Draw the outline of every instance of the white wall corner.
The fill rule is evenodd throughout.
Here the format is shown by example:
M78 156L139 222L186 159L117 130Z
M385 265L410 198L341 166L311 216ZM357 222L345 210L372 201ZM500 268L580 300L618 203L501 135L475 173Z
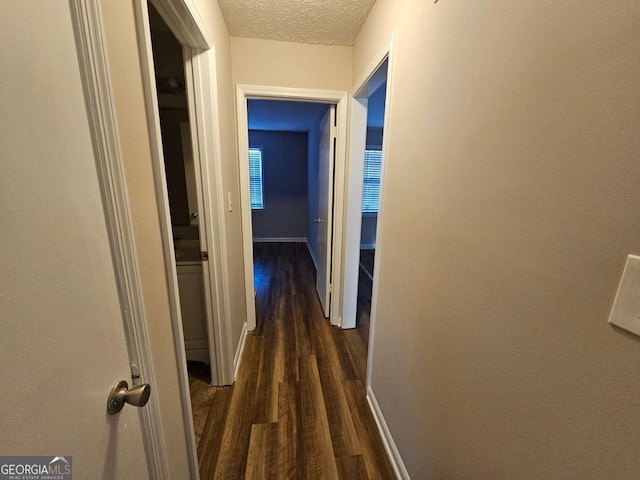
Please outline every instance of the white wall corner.
M383 442L384 447L386 451L395 473L398 479L403 480L410 480L410 477L398 450L372 389L368 386L367 393L367 399Z
M244 350L246 339L248 332L247 323L245 322L243 326L237 348L235 354L233 362L234 368L234 382L237 378L239 369L241 363L242 357Z

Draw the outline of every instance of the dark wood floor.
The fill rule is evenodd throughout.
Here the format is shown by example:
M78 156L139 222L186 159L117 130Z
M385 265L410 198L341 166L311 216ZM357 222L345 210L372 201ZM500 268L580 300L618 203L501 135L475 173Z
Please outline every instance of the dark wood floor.
M345 331L331 326L324 317L315 290L314 268L305 244L256 244L254 249L257 301L257 329L248 336L238 377L234 387L212 388L198 399L208 398L200 408L205 413L198 449L201 479L338 479L395 479L365 397L366 345L357 329Z

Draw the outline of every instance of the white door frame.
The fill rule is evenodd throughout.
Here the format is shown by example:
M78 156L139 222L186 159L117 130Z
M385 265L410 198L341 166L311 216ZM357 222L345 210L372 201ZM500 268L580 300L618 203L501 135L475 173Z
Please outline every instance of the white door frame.
M235 377L231 331L228 286L227 254L224 218L224 194L219 135L219 125L217 87L215 60L215 46L205 51L186 46L183 48L192 142L193 155L203 209L199 218L201 250L208 249L209 261L203 263L203 276L208 322L207 326L209 349L212 364L216 365L217 372L212 371L212 385L231 385Z
M143 383L156 384L149 344L149 338L142 294L121 151L113 100L102 15L98 0L72 0L70 3L80 68L92 142L97 166L97 173L103 199L105 217L113 260L130 359L138 368L140 378L131 378L134 384ZM164 438L158 402L153 394L146 407L139 409L140 418L145 447L149 477L170 480Z
M341 326L340 306L341 302L341 271L345 167L346 159L347 105L348 93L343 91L320 90L248 85L239 84L236 88L238 143L240 182L242 231L247 319L247 331L253 331L256 326L255 297L253 262L253 250L249 180L248 139L248 126L247 99L285 100L337 104L337 142L335 167L333 237L332 246L333 250L332 271L332 294L330 312L330 322L334 325Z
M388 63L383 134L382 157L381 184L376 239L376 252L381 250L383 240L382 225L384 214L384 189L387 166L386 158L390 132L390 113L394 58L394 36L391 37L373 58L353 87L350 105L351 111L349 163L345 220L345 256L343 304L343 318L344 328L354 328L356 324L356 314L359 268L363 174L366 143L367 109L367 85L386 59ZM374 261L374 269L370 315L370 325L366 383L366 389L370 389L378 292L380 255L376 254Z
M203 268L206 305L214 324L207 326L210 349L216 356L217 371L212 371L212 384L217 385L231 385L234 379L227 272L224 215L221 209L224 204L222 184L215 46L214 42L193 2L186 0L150 0L183 47L188 96L194 161L199 163L203 195L204 211L200 215L207 218L205 233L209 249L209 269ZM191 477L195 479L199 478L199 472L186 361L172 229L165 172L147 4L147 0L135 0L136 18L152 157L165 266L168 273L168 290L178 375Z

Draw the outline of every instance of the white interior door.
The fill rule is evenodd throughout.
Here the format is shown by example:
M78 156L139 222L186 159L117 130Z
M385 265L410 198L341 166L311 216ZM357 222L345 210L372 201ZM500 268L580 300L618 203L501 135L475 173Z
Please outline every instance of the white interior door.
M198 191L191 138L190 122L180 122L181 142L184 166L188 205L189 211L190 225L195 226L199 224L199 219L200 204L198 196Z
M213 202L213 191L210 184L210 176L205 149L201 147L203 125L198 123L196 92L198 87L194 73L195 50L188 47L183 47L183 57L185 61L185 68L186 90L189 114L189 128L191 157L193 166L193 184L189 187L196 196L198 215L198 226L201 252L207 252L201 258L205 321L212 386L224 385L225 373L222 368L222 364L219 360L223 349L217 348L220 344L216 342L216 326L220 328L220 322L216 323L216 300L215 295L216 267L212 247L213 231L215 222Z
M317 259L318 265L316 275L316 286L325 316L329 318L331 291L332 233L333 215L333 175L335 158L336 120L336 106L332 105L321 121L318 184L319 205L318 210L318 217L314 220L318 225L318 246Z
M0 302L2 313L2 334L0 338L0 399L4 409L0 419L0 452L4 455L72 456L73 478L116 479L148 477L138 409L128 405L117 415L106 414L108 391L117 380L131 380L123 323L87 117L68 2L23 0L0 3L0 60L3 68L0 78L0 134L2 142L0 188Z

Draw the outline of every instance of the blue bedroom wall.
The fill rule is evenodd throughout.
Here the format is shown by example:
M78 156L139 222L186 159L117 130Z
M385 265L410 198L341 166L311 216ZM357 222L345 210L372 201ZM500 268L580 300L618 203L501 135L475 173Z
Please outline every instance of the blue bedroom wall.
M262 148L264 210L252 210L253 239L282 239L306 241L307 231L308 169L307 165L308 145L308 134L304 132L282 132L249 130L249 146Z

